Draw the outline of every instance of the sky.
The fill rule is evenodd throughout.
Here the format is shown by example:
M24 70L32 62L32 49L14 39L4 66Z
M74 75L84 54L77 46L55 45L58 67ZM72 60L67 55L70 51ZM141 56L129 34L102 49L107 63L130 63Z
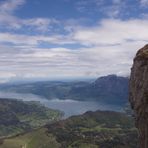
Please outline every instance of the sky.
M148 0L0 0L0 82L30 79L52 79L97 77L112 74L129 77L133 59L138 49L144 46L148 41Z

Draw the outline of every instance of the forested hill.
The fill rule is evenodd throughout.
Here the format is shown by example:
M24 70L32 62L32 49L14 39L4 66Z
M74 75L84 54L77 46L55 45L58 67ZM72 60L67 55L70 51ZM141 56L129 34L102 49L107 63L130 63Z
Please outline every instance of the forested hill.
M14 148L19 148L24 146L27 148L38 148L36 147L45 148L99 148L137 148L137 142L138 136L137 131L134 125L134 121L131 117L126 115L126 114L109 111L101 111L97 110L99 111L93 112L89 111L82 115L70 117L70 118L51 124L47 125L44 127L34 131L21 135L7 139L2 140L1 143L0 147L3 148L10 148L10 146Z
M63 113L57 110L53 110L45 107L38 102L25 102L12 99L2 99L1 97L0 102L0 138L2 137L15 135L24 132L29 131L36 128L40 127L48 123L50 123L58 120L61 119Z

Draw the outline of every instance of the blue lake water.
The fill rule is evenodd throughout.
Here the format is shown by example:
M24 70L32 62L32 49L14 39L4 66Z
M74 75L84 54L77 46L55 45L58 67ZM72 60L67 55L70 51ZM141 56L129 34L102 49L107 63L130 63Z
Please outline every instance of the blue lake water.
M42 103L46 106L50 108L57 109L58 109L64 112L65 113L65 117L69 117L69 116L81 114L86 112L87 111L105 110L120 111L122 111L122 108L119 106L112 105L99 103L99 102L78 101L70 100L64 100L54 99L49 101L43 102Z
M57 109L63 111L65 115L64 118L74 115L82 114L86 112L87 111L106 110L119 111L123 111L123 109L119 106L107 104L99 103L100 102L86 101L82 101L68 100L64 100L56 99L48 100L39 96L32 94L24 94L5 92L0 92L0 98L10 98L19 99L25 101L38 101L45 105L45 106L53 109Z

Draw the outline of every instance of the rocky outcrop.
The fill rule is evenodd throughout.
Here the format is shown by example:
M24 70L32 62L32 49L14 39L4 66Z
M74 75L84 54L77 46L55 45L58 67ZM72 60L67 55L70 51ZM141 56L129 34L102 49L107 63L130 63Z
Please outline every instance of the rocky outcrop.
M136 56L134 59L134 61L133 66L131 70L130 85L130 99L131 105L135 113L136 125L139 131L140 147L141 148L148 148L148 45L145 46L137 52Z

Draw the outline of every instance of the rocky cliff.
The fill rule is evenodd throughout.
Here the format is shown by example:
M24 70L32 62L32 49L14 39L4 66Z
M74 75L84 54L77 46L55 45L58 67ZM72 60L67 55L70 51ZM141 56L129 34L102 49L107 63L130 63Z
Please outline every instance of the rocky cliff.
M131 70L130 85L130 99L131 105L135 113L136 125L139 130L140 148L148 148L148 45L146 45L138 51L134 60L133 66Z

